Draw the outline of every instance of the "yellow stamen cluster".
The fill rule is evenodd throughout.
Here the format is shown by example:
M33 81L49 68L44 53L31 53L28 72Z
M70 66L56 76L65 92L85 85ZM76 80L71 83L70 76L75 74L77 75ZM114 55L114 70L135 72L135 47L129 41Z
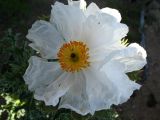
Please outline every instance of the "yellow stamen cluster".
M89 66L89 61L88 63L89 56L89 52L88 54L89 49L83 42L75 41L71 41L67 43L65 43L63 44L59 51L57 55L58 57L58 59L62 69L68 72L75 72L81 70L83 68L85 68Z

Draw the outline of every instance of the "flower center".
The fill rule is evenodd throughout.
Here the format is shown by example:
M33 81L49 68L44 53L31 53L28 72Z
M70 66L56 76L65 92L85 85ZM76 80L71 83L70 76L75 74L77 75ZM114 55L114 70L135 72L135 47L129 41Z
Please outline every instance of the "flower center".
M59 51L57 55L58 57L58 59L62 69L68 72L75 72L80 70L89 66L90 63L88 62L89 56L88 50L89 52L89 50L85 43L77 41L71 41L67 43L65 43L63 44Z
M74 54L76 53L71 53L70 58L71 56L71 59L73 62L77 62L79 59L78 55Z

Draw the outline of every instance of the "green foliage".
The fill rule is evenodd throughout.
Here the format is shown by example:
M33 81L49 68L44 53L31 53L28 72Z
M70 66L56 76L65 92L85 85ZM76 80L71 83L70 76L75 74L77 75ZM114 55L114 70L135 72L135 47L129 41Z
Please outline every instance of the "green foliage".
M121 44L125 46L128 46L129 44L128 39L123 38L121 41Z
M144 70L138 70L140 71L136 71L128 73L127 73L130 79L134 81L139 81L143 78L141 78L143 71Z
M41 20L49 21L50 17L51 16L45 15L41 15L43 16L39 16L38 19Z
M21 108L25 105L25 98L22 97L25 95L26 95L30 94L27 89L22 78L22 76L27 66L27 62L32 52L27 46L27 42L23 40L22 42L20 38L21 37L20 34L14 34L11 29L10 29L6 31L4 36L1 40L0 38L0 53L1 59L0 79L0 94L4 99L5 97L6 104L1 106L0 107L2 109L1 112L6 112L9 114L7 115L9 120L12 120L20 118L25 110ZM21 100L19 99L22 98Z
M22 110L21 107L26 103L24 102L19 101L21 100L14 98L16 97L12 97L8 94L1 94L1 96L5 98L6 102L6 104L5 105L1 105L0 107L1 111L0 115L1 114L5 111L9 112L8 113L8 119L10 120L14 120L16 118L20 118L24 116L25 115L25 111L22 107Z

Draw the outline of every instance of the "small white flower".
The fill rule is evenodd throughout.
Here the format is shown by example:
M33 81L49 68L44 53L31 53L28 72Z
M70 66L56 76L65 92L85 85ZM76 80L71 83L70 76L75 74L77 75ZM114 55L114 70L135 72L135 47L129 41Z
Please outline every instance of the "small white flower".
M88 113L94 114L95 111L110 108L112 104L117 105L122 103L128 100L132 94L134 90L139 89L140 85L129 79L125 73L141 69L146 63L146 51L136 43L131 44L127 47L121 44L121 39L125 37L128 32L128 27L124 24L120 23L121 19L120 13L116 9L106 8L100 9L95 3L91 3L86 9L86 3L84 0L74 1L69 0L69 5L65 5L61 3L57 2L52 6L51 17L49 22L41 20L34 23L27 36L27 37L32 43L28 45L30 46L41 54L42 58L33 56L29 59L29 66L26 71L24 77L25 82L29 85L29 90L34 91L34 95L35 99L45 101L45 105L51 105L56 106L59 102L59 108L68 108L73 110L80 114L85 115ZM58 59L58 61L50 62L46 59Z

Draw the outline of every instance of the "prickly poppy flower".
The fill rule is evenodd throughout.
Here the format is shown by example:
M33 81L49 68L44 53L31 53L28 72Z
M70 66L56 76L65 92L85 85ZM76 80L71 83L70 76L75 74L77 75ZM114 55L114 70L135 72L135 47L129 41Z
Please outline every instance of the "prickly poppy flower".
M91 3L86 9L86 3L84 0L76 1L72 1L68 1L69 5L65 5L57 1L52 7L50 22L41 20L34 23L28 33L27 37L32 43L28 45L39 52L41 57L33 56L29 59L29 66L24 75L24 79L29 88L29 90L34 91L34 95L35 99L44 101L46 105L56 106L59 102L59 108L65 108L73 110L81 115L85 115L88 113L94 114L95 111L105 109L109 109L113 104L116 105L120 104L128 100L132 94L134 90L139 89L140 85L130 80L126 73L129 72L141 69L146 63L146 53L144 49L134 42L128 46L121 45L121 40L125 37L128 32L128 28L127 25L120 23L121 19L121 15L116 9L106 8L100 9L95 3Z

